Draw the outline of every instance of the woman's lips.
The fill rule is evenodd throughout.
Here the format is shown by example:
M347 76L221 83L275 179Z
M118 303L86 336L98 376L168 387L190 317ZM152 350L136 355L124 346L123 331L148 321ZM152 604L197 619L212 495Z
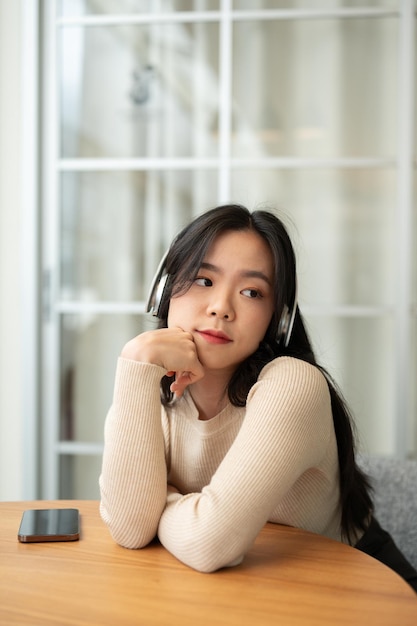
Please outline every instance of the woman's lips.
M226 344L232 341L226 334L221 331L206 329L208 330L198 330L197 332L203 339L209 343L214 344Z

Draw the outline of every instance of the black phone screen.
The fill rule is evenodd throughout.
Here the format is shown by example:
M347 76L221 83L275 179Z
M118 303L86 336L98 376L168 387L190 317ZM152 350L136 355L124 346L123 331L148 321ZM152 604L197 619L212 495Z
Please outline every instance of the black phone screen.
M79 539L79 513L78 509L33 509L24 511L18 533L18 538L20 542L36 542L59 541L73 541Z

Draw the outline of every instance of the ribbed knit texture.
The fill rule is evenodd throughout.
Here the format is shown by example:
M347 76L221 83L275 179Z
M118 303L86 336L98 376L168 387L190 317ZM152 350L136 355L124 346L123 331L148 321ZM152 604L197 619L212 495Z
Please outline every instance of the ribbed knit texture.
M189 566L207 572L240 562L267 521L297 526L341 541L337 449L327 383L317 368L297 359L282 356L266 366L251 391L245 409L229 405L218 415L209 421L199 421L196 408L188 392L167 411L160 406L159 385L165 370L156 366L120 359L117 370L113 403L106 421L103 466L100 482L102 496L101 513L115 540L126 548L144 547L156 534L167 549Z

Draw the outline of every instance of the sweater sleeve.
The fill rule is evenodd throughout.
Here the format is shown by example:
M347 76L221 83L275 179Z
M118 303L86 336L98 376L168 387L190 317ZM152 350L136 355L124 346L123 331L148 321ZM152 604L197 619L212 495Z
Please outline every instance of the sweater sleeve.
M105 443L100 481L101 498L100 509L101 515L116 542L128 548L139 548L145 546L155 537L161 513L166 504L167 484L164 439L161 422L160 381L165 372L163 368L120 358L117 366L113 402L106 420L105 429Z
M317 368L299 360L288 358L280 358L267 365L248 396L246 415L238 435L208 485L199 493L180 494L173 492L169 494L167 505L160 519L158 534L163 545L178 558L195 569L207 572L238 563L250 547L271 513L280 503L304 472L319 463L327 450L332 422L327 382Z

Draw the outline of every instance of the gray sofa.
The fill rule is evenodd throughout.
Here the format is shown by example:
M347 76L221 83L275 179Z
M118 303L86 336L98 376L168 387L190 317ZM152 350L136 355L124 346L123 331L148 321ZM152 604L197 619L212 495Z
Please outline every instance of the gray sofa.
M391 458L359 457L358 464L370 477L374 490L375 516L382 527L390 533L397 545L412 565L417 569L417 461L409 460L400 460Z

